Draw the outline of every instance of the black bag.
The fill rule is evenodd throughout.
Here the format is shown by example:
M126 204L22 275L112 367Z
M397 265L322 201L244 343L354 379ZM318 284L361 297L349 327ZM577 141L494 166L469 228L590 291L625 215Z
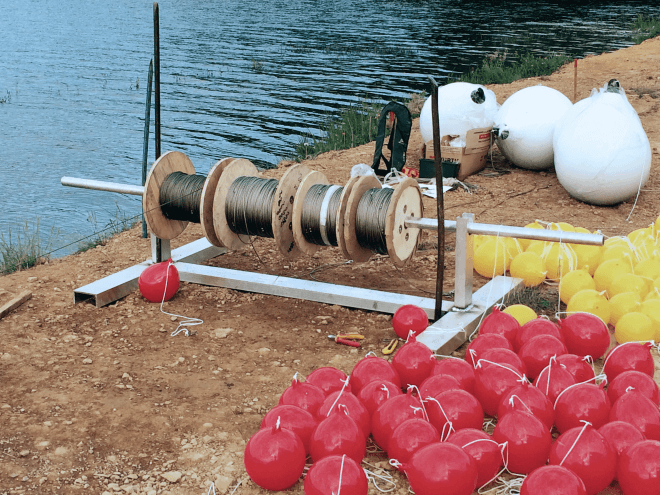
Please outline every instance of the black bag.
M372 167L376 175L383 176L390 172L391 168L401 171L406 162L407 149L412 127L412 120L410 112L407 107L391 100L382 110L379 118L374 157ZM395 118L390 134L390 138L387 147L390 151L390 156L389 161L383 154L383 145L385 137L387 116L389 112L394 112ZM385 170L380 170L381 159L385 165Z

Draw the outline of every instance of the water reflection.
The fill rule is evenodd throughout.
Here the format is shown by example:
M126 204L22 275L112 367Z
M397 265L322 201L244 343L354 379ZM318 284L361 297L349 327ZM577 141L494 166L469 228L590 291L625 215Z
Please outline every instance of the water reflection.
M178 149L188 154L200 172L206 172L217 159L227 156L246 157L265 167L290 154L301 133L316 129L321 121L342 106L365 98L383 100L402 97L426 87L428 73L440 78L450 73L468 70L481 62L486 54L507 48L510 56L523 47L539 54L558 52L579 56L630 45L629 25L639 13L658 14L643 2L514 2L384 1L337 0L332 2L299 1L207 0L161 1L162 150ZM65 188L58 183L62 174L137 184L141 178L142 138L147 72L152 50L152 3L121 0L109 3L34 1L2 3L5 25L12 28L0 31L0 95L11 92L11 103L0 105L0 133L3 151L1 192L5 211L0 231L40 215L42 229L55 225L74 239L91 232L88 214L93 210L101 227L115 212L115 201L130 214L139 214L139 199Z

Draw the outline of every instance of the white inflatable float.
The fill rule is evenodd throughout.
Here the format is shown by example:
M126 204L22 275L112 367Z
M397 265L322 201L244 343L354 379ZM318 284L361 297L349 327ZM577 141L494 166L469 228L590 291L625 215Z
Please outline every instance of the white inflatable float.
M440 125L440 136L451 135L459 136L452 145L464 146L467 131L476 128L491 127L499 107L494 92L481 85L461 82L457 82L440 87L438 91L438 105ZM432 109L431 102L433 98L429 97L424 104L420 116L420 130L424 143L433 139Z
M520 90L512 95L503 103L496 116L494 126L498 129L497 144L501 152L515 165L522 168L533 170L540 170L550 168L553 164L553 136L556 123L572 106L571 101L558 90L539 85Z
M612 80L598 91L593 90L591 96L575 104L556 124L553 142L556 172L559 181L571 196L587 203L598 205L612 205L633 198L649 178L651 163L651 147L638 115L628 101L617 80Z

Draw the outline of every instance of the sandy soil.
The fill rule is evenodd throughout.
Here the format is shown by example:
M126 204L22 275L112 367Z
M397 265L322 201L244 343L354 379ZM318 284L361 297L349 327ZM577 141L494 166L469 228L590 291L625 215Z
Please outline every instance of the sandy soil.
M246 478L242 451L267 410L274 406L296 371L305 375L320 366L333 365L347 372L369 351L379 352L383 339L393 336L388 316L327 305L185 284L165 310L204 319L195 336L169 336L177 323L136 293L100 310L89 304L73 305L72 290L149 257L149 246L137 227L88 252L67 257L0 278L0 305L27 289L34 297L0 322L0 493L206 493L213 480L217 493L224 493ZM493 168L467 180L479 187L473 195L459 190L446 193L446 217L452 219L464 212L473 212L481 222L523 225L536 219L567 222L617 236L650 224L660 213L659 187L660 100L628 91L631 102L639 114L653 149L653 169L629 223L632 200L613 207L592 207L569 198L552 171L538 173L512 168L496 152ZM221 256L210 263L215 265L423 295L434 293L435 256L433 235L425 234L422 248L406 269L397 270L382 256L360 265L332 265L344 261L336 250L327 250L313 257L288 261L276 254L273 240L257 239L253 250ZM660 89L660 37L630 48L581 60L577 97L582 98L615 76L625 88ZM353 149L327 153L306 163L313 169L325 172L332 183L345 184L352 164L372 161L373 143ZM533 78L502 86L492 86L500 102L520 88L541 83L573 97L573 69L571 65L548 77ZM330 342L326 334L356 330L368 336L360 351ZM409 164L418 162L422 140L416 127L410 142ZM194 225L172 243L175 247L201 237L201 229ZM453 251L447 250L446 292L453 284ZM238 494L266 493L247 480L236 490ZM398 495L409 493L406 480L395 474ZM289 166L289 162L265 175L279 178ZM425 199L426 216L434 216L435 202ZM385 456L372 453L368 462L381 464ZM303 493L302 482L288 492ZM476 275L476 287L487 282ZM615 486L605 492L620 493Z

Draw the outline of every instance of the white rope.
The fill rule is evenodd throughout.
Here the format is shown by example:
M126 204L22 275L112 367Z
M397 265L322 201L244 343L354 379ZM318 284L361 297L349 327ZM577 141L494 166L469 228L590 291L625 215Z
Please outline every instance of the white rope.
M342 480L343 472L344 462L346 455L347 454L343 454L342 456L342 460L341 464L339 480L338 490L336 494L334 494L334 491L332 492L333 494L334 495L340 495L341 489Z
M440 441L443 442L447 440L453 431L454 433L455 431L453 427L453 423L449 419L444 410L442 406L436 398L429 397L425 400L433 401L437 403L442 413L445 418L446 422L443 426L440 438ZM447 431L447 435L445 439L445 428L449 425L449 429Z
M421 398L421 393L416 385L408 385L407 391L413 389L417 391L417 396L420 400L421 408L423 411L424 419L426 419L426 421L430 421L428 415L424 406L424 401L422 397ZM412 405L413 409L415 409Z
M160 311L163 313L172 317L182 318L183 320L179 323L177 327L171 334L172 338L183 331L186 337L190 336L189 330L186 328L190 326L195 326L204 323L202 319L196 318L188 317L181 315L170 313L163 310L163 305L165 301L169 276L169 267L174 265L174 261L169 261L166 271L166 275L165 286L162 300L160 306Z
M514 394L514 395L511 396L508 401L511 406L513 407L514 405L514 398L517 398L520 402L527 410L531 415L535 415L534 414L531 410L524 402L520 397Z
M212 495L210 494L216 495L215 487L214 482L211 482L211 484L209 487L208 492L207 490L207 495Z
M606 374L606 366L609 360L616 350L617 350L626 345L631 344L637 344L646 343L650 342L654 347L655 343L652 339L651 341L631 341L620 344L614 347L606 358L604 363L603 366L602 373Z
M493 269L491 280L495 278L496 270L497 266L498 252L500 233L500 229L501 225L499 225L498 228L495 241L495 251ZM484 310L479 321L476 326L474 331L470 335L468 338L468 341L472 341L473 337L478 331L486 315L487 310ZM504 269L503 276L506 272L506 259L507 253L506 246L502 242L503 252L503 259ZM490 299L493 287L494 284L489 284L489 291L487 296L486 301L490 301Z
M481 362L482 363L483 362L497 366L501 368L509 370L517 376L518 376L523 383L526 379L524 374L522 375L515 370L499 363L498 363L483 359L479 359L476 364L475 369L478 368L482 368Z
M581 420L579 421L584 423L584 425L574 442L573 444L560 463L559 466L562 466L564 462L568 456L572 451L576 445L582 434L585 430L588 425L593 427L592 423L589 422L585 420Z
M374 351L370 351L364 356L367 357L371 355L375 356L373 357L378 357L376 353Z
M389 389L388 389L386 385L382 384L381 389L379 389L387 393L387 399L391 398L390 397Z
M383 493L387 493L391 492L397 488L397 484L393 481L393 477L381 469L382 475L380 475L363 467L363 471L364 471L367 478L368 482L372 482L375 488L379 491ZM388 489L382 488L377 484L377 478L393 486ZM379 469L374 466L363 460L362 462L376 469Z
M244 479L239 481L232 491L230 495L232 495L236 492L239 487L246 479Z
M643 180L645 170L643 168L640 176L640 180L636 197L634 203L628 216L626 219L626 222L629 222L630 218L631 217L636 205L641 191Z
M559 394L555 400L553 407L554 408L556 408L556 405L560 397L568 390L572 388L589 382L593 380L595 382L600 379L607 383L607 377L604 373L600 375L596 376L585 381L571 385L565 389Z
M334 402L328 411L326 415L328 418L333 409L335 405L336 405L349 382L350 376L350 374L346 379L341 381L344 383L341 389Z

